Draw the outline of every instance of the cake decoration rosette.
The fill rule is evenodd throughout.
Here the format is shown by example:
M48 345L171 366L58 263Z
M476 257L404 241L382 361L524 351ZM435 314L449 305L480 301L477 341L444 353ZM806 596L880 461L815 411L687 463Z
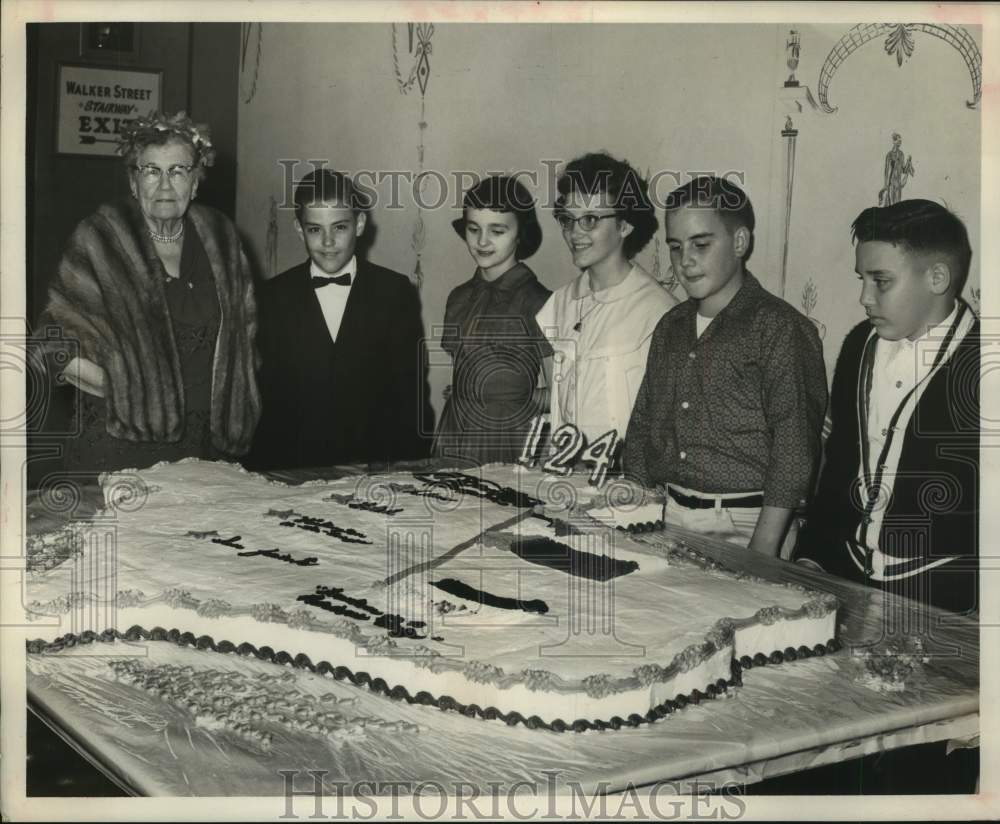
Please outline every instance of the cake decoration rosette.
M521 677L526 688L532 691L550 691L554 688L555 682L554 675L549 670L525 669L521 671Z

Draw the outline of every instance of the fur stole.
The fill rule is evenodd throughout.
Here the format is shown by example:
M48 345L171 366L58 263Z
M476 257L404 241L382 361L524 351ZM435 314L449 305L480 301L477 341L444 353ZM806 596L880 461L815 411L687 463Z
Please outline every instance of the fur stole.
M60 325L65 338L79 342L79 356L97 363L105 372L106 427L111 436L131 441L173 442L181 439L185 408L181 367L165 296L166 271L158 257L137 204L130 199L105 204L78 225L70 239L50 289L44 322ZM203 205L191 204L187 213L209 259L221 309L220 326L214 351L210 417L213 445L228 455L240 455L247 451L261 410L256 374L255 336L257 323L252 276L233 223L221 213Z

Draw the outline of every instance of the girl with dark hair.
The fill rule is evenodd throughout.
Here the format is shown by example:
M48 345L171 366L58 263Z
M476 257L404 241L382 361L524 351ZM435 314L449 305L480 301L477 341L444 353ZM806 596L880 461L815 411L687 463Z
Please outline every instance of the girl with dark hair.
M472 278L454 289L447 299L442 347L452 356L454 364L453 381L446 391L446 404L435 436L434 455L457 458L477 463L514 461L520 454L531 418L547 406L546 390L537 387L543 361L551 352L534 317L551 294L523 262L540 248L542 235L531 196L515 178L491 175L473 186L463 197L463 216L452 223L458 233L478 267Z
M550 410L550 424L553 434L564 424L573 424L590 443L613 431L624 438L633 405L644 375L651 337L660 318L678 302L634 259L656 233L657 221L646 183L632 166L605 153L589 153L570 162L558 180L554 214L579 274L553 294L536 318L555 351Z

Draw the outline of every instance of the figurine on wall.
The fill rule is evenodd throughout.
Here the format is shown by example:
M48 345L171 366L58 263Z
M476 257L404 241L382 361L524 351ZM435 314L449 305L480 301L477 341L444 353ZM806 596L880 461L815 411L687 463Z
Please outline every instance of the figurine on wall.
M798 87L799 83L795 77L795 71L799 65L801 44L801 40L798 31L793 29L789 31L789 36L786 42L786 64L791 73L783 85L788 88Z
M884 187L878 192L878 206L888 206L899 202L902 198L902 191L911 176L915 175L911 156L907 156L904 163L904 156L901 150L901 137L899 133L892 133L893 146L885 156L884 179Z

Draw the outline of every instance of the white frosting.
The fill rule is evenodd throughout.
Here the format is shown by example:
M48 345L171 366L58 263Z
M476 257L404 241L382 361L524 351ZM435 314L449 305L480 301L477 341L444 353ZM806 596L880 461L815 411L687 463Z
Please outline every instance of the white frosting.
M185 461L105 479L110 509L90 526L95 538L84 542L84 557L30 578L27 592L36 612L63 612L76 587L84 603L62 627L38 628L38 637L50 639L72 630L163 626L238 644L245 642L360 671L405 689L543 719L592 720L645 713L652 705L730 677L731 658L824 643L835 635L835 615L786 619L816 594L704 570L688 561L667 561L665 551L588 520L570 522L583 532L559 536L551 524L525 510L434 486L432 492L452 502L409 493L423 483L406 473L290 486L270 481L229 464ZM387 628L374 626L379 614L399 615L414 636L389 639L397 653L420 645L459 667L438 673L414 664L411 656L372 654L355 640L386 641ZM232 614L232 610L273 603L286 614L304 610L315 622L357 626L357 639ZM485 467L483 477L536 497L566 493L570 485L553 488L551 476L512 467ZM779 607L785 616L770 625L758 623L737 630L735 643L699 661L704 640L722 618L748 620L764 607ZM529 549L551 556L560 545L585 554L579 571L606 572L616 563L617 577L597 582L531 561ZM119 609L116 616L94 607L113 590L140 590L149 600L178 587L189 594L188 606L175 599ZM431 585L448 579L497 598L547 607L544 613L480 605ZM641 688L633 676L638 666L671 667L677 655L695 647L693 667ZM117 544L116 578L86 579L109 530ZM529 689L520 673L544 671L572 690ZM584 678L636 684L600 697L588 696ZM221 617L208 617L188 607L213 600L226 602ZM399 510L394 516L347 506L345 497ZM292 560L316 559L310 566L288 563L261 553L274 550ZM571 491L578 506L588 503L578 478ZM339 591L346 601L328 593L314 605L317 586ZM388 587L378 583L401 575L409 574Z
M836 612L818 618L803 617L793 621L780 621L771 625L757 624L736 630L735 654L738 659L746 655L753 656L758 653L770 654L775 651L785 651L789 646L797 650L799 646L805 645L812 650L817 644L825 644L836 635Z

